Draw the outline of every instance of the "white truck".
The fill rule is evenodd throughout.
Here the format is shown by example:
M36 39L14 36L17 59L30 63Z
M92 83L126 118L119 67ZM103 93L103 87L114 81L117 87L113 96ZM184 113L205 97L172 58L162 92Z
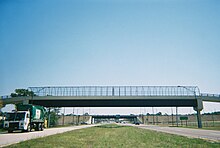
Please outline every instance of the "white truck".
M43 108L45 107L28 104L26 105L17 105L17 111L13 112L8 112L5 117L4 124L3 123L4 128L8 130L9 134L10 133L16 130L20 130L29 132L33 129L35 129L37 131L41 130L41 132L44 128L45 114L45 109Z

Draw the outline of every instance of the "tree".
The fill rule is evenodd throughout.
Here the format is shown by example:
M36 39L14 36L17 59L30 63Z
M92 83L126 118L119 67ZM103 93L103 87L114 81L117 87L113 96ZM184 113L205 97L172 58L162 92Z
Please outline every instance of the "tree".
M156 115L163 115L161 114L163 113L160 112L156 113Z
M3 106L3 102L4 101L0 100L0 108L4 107Z
M57 108L50 108L50 119L49 119L49 115L48 114L48 118L50 121L48 122L50 122L50 126L56 126L58 123L59 115L58 115L60 112L60 108L56 107Z
M15 97L26 96L36 96L33 91L29 91L28 89L15 89L15 93L11 93L11 97Z
M85 116L89 116L89 113L86 112L84 115Z
M4 105L3 106L3 101L1 99L0 102L0 115L2 111L1 110L2 109Z

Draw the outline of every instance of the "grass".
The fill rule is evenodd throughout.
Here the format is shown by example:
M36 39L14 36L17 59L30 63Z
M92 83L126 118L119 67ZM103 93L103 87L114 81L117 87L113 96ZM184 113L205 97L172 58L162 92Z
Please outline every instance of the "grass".
M215 142L213 143L199 139L193 139L185 137L179 136L163 133L142 129L134 127L125 126L121 126L114 124L104 125L90 128L77 130L55 135L22 142L14 145L8 146L10 148L37 147L35 148L44 147L57 147L62 148L67 147L82 148L123 148L131 148L135 147L140 148L165 147L200 147L207 148L211 147L215 148L220 147L220 143Z
M210 130L220 130L220 129L219 125L218 127L203 127L200 129ZM180 126L178 127L184 128L188 128L199 129L198 127L192 126Z
M204 127L201 129L214 130L220 130L220 127Z
M211 121L202 121L203 128L204 127L220 127L220 121L213 121L215 122ZM197 122L188 122L188 126L193 126L197 127ZM184 123L183 125L185 125Z
M211 121L203 121L202 124L202 129L211 130L220 130L220 122L218 121L213 121L215 122ZM197 122L189 122L188 125L189 126L187 126L183 124L182 127L180 124L180 127L187 128L193 128L198 129L197 124Z
M48 128L59 128L66 127L75 126L77 125L72 125L68 124L66 125L61 125L51 126Z

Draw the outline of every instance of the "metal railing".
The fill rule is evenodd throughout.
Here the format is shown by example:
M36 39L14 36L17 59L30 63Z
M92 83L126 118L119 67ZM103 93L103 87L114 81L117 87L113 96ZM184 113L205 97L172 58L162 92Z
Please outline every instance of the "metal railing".
M1 96L1 99L7 99L12 97L9 95L4 95L6 96Z
M200 93L199 87L195 86L67 86L61 87L55 86L57 87L51 86L47 86L49 87L29 87L29 90L35 92L33 93L37 96L193 96L198 97L196 96L207 97L212 97L219 98L220 100L220 94ZM4 95L6 96L1 96L1 99L7 99L12 97L9 95Z
M30 90L34 92L35 95L40 96L200 96L200 92L198 87L196 86L74 86L56 87L51 86L47 87L29 87Z
M204 97L219 97L220 99L220 94L213 94L205 93L201 93L201 96Z

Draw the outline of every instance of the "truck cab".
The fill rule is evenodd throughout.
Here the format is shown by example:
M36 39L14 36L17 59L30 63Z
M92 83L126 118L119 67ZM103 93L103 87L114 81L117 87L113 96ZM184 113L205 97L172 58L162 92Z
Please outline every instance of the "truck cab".
M15 130L30 131L31 127L30 126L30 112L28 111L17 111L15 112L8 112L5 117L4 124L3 123L4 128L8 130L9 133L13 132Z

